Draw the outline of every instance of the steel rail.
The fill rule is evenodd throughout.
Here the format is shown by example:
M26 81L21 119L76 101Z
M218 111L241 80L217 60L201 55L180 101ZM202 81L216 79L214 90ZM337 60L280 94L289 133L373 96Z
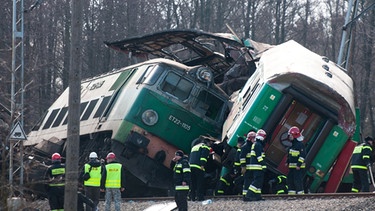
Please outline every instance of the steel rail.
M294 195L282 194L277 195L275 194L263 194L262 197L266 200L280 200L285 199L289 200L298 199L308 199L321 198L319 199L326 198L353 198L355 197L359 198L368 197L374 197L375 193L371 192L363 192L359 193L320 193L298 194L292 194ZM174 200L174 197L170 196L168 197L152 197L130 198L122 198L123 201L132 201L136 202L147 201L170 201ZM216 200L214 199L223 200L242 200L242 196L238 195L225 195L221 196L206 196L207 199L211 199Z

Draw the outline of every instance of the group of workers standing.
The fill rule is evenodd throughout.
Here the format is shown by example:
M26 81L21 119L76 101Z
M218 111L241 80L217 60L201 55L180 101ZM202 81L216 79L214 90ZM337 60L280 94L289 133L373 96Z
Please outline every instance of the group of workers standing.
M86 211L94 211L98 210L98 207L100 192L105 192L105 211L111 211L111 203L113 200L116 211L121 211L121 192L124 191L125 185L125 171L121 164L116 161L116 155L112 152L108 153L105 164L98 160L97 152L91 152L89 156L89 162L85 164L81 176L85 191L86 196L80 195L78 197L78 201L87 201L90 203L86 203ZM51 211L57 211L64 210L64 197L65 175L65 165L61 163L61 155L58 153L54 153L51 158L53 163L48 168L45 176L46 186ZM78 210L83 210L83 204L78 203L79 207ZM87 200L84 200L80 197L83 197Z
M251 131L246 135L246 142L243 137L238 137L237 149L232 170L220 178L217 188L216 194L241 194L234 188L240 184L243 188L242 193L244 201L255 201L262 200L261 195L264 179L266 167L264 162L265 156L263 149L264 145L264 140L267 134L262 130L258 130L257 132ZM298 127L294 126L288 129L288 137L291 142L291 146L287 148L287 157L286 164L288 167L288 174L284 175L280 174L275 178L268 182L274 185L273 193L278 194L304 194L306 190L304 185L305 169L306 167L305 162L306 152L304 144L304 137ZM369 136L365 138L363 143L359 143L355 148L352 155L351 164L351 169L353 173L353 179L352 192L369 192L369 185L373 182L374 178L369 182L369 175L373 177L371 169L373 160L372 155L372 150L374 142L373 138Z
M233 194L230 190L233 190L233 187L242 186L243 201L256 201L263 200L261 196L265 178L265 174L267 167L265 161L264 145L267 134L264 130L261 129L257 131L250 131L246 136L246 140L242 137L238 137L237 150L234 160L234 166L228 173L221 177L215 194ZM294 126L288 130L288 137L291 142L291 146L288 148L286 165L288 165L289 171L288 175L279 175L269 182L275 183L275 194L303 194L304 192L303 180L305 165L305 158L306 154L303 141L304 139L298 127ZM239 193L237 189L234 194Z
M267 167L265 161L264 145L267 134L264 130L260 129L256 132L251 130L246 136L246 140L242 137L238 137L237 150L234 159L233 168L225 175L221 177L217 185L216 194L234 194L228 191L234 183L238 182L243 190L237 190L238 194L243 194L243 201L256 201L263 200L261 195ZM116 162L116 155L111 151L106 157L106 163L101 162L95 152L91 152L89 156L89 162L85 164L81 176L82 178L86 196L91 202L90 206L86 206L86 210L91 211L96 211L99 202L100 192L105 192L105 210L111 210L111 202L114 201L116 211L120 211L121 199L121 193L125 187L125 173L124 169L120 163ZM183 211L188 209L187 200L198 201L203 201L205 193L204 184L205 167L207 163L211 149L210 142L203 140L192 147L189 157L180 150L176 151L174 157L171 161L170 166L174 173L173 178L175 197L175 201L179 210ZM289 168L288 175L279 175L269 182L275 183L276 189L275 194L304 194L304 189L303 180L305 173L305 159L306 155L304 143L304 137L298 127L294 126L288 130L288 137L291 142L291 146L287 150L287 157L286 164ZM372 156L373 137L366 137L364 142L355 147L352 157L351 167L354 179L352 192L369 192L368 171L371 168ZM63 210L64 201L65 167L61 162L61 155L55 152L52 156L52 165L48 168L45 178L48 182L47 187L48 194L51 210Z
M241 171L244 178L243 193L242 191L244 201L256 201L263 200L261 196L265 175L267 167L265 163L264 142L267 133L261 129L256 132L250 131L247 136L246 144L241 148L240 161L242 169ZM287 150L287 156L286 165L288 165L289 170L287 176L281 174L274 179L276 186L276 194L304 194L303 179L305 164L305 158L306 154L303 141L304 139L298 127L294 126L288 130L288 137L291 142L291 146ZM251 145L250 147L245 145Z

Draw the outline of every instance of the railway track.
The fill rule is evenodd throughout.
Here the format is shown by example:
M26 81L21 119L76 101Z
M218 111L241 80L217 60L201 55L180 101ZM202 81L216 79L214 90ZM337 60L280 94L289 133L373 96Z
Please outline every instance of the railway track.
M282 194L278 195L272 194L265 194L261 196L266 200L283 200L288 199L286 200L301 199L314 199L318 198L322 199L333 198L358 198L375 197L375 193L371 192L366 192L368 193L316 193L308 194L292 195ZM174 199L173 195L168 197L153 197L131 198L123 198L123 201L132 201L136 202L149 201L173 201ZM224 195L222 196L206 196L206 199L234 200L239 199L237 200L242 200L242 196L236 195Z

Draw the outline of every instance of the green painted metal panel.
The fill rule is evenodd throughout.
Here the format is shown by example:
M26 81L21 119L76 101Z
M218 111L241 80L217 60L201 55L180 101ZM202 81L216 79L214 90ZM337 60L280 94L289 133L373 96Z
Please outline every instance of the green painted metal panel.
M133 103L131 108L125 116L125 121L132 123L139 126L149 132L155 134L159 134L158 136L163 139L186 152L189 152L191 148L191 142L201 135L210 135L214 137L220 136L221 129L221 125L212 122L204 121L203 118L193 114L172 101L147 89L142 89ZM149 126L143 123L141 117L143 112L149 109L154 109L158 114L158 121L154 126ZM120 140L125 139L127 134L130 132L129 125L124 123L116 136Z
M324 178L333 164L348 139L348 135L336 124L332 129L319 151L315 157L307 173L314 178L312 183L310 187L310 192L316 192Z
M272 87L268 84L264 84L261 90L256 98L251 105L246 108L248 111L244 113L244 118L238 120L243 121L239 125L232 137L227 141L230 146L235 146L237 143L237 138L246 134L252 129L256 131L257 130L262 128L262 127L268 119L268 118L274 110L280 100L282 96L282 93ZM270 131L265 131L268 132Z

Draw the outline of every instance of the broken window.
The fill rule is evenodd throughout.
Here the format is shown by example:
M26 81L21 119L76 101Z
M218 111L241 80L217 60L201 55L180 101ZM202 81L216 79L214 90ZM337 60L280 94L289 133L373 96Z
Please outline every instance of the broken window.
M195 85L191 82L172 72L169 72L160 86L161 90L174 97L182 101L186 100L189 96L194 86Z

